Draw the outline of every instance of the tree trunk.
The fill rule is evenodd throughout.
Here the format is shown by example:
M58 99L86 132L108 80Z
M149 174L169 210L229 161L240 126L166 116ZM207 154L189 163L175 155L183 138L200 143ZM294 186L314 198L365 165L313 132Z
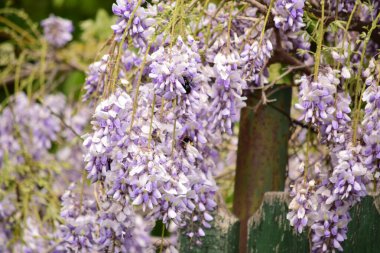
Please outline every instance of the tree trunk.
M284 189L285 173L287 162L287 155L290 121L291 87L280 89L268 98L277 100L266 105L257 106L261 97L261 92L256 92L248 96L247 107L243 109L241 113L238 150L234 195L233 211L240 221L239 252L243 253L247 252L247 243L248 233L247 226L248 220L259 207L262 201L264 193L268 191L280 191Z

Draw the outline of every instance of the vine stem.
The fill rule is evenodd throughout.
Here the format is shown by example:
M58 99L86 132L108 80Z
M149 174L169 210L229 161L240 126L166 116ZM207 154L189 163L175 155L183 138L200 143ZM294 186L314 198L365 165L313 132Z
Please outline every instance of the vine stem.
M231 49L231 38L230 34L232 22L233 7L234 7L233 3L232 2L230 9L229 17L228 21L227 34L228 38L227 43L227 47L230 52Z
M271 0L270 3L269 7L268 8L264 22L264 23L261 33L258 47L259 49L260 50L262 42L264 38L265 33L265 29L269 19L270 13L271 15L271 10L273 6L274 2L274 0Z
M128 30L131 25L138 8L139 8L142 2L142 0L139 0L136 6L132 12L126 25L125 30L122 36L122 38L119 44L117 55L117 57L115 63L114 69L112 73L112 77L110 81L111 86L110 84L112 91L114 87L116 83L116 81L117 75L119 71L118 71L122 52L123 48L128 32Z
M356 81L356 86L354 102L355 102L354 107L354 117L355 117L353 121L353 142L354 146L356 145L357 141L357 131L361 105L362 99L361 101L361 96L364 91L366 87L364 84L361 88L362 74L364 62L364 59L366 55L366 50L373 31L377 28L377 24L380 18L380 13L379 13L373 22L371 27L364 42L364 43L361 54L361 58L359 67L356 78L357 82Z
M175 143L176 127L177 118L175 118L173 128L173 135L172 139L173 137L172 144L171 155L172 157L174 153ZM173 110L175 114L175 112L177 104L177 97L174 101Z
M155 93L153 97L152 108L151 113L150 126L149 133L148 144L148 148L150 148L150 146L152 138L153 121L154 117L155 102L156 100L156 95Z
M159 253L162 253L163 251L164 240L165 226L166 225L162 224L162 228L161 237L160 249Z
M40 75L39 81L40 83L42 96L45 92L45 77L46 65L47 47L47 42L43 39L41 42L42 46L41 60Z
M359 1L360 0L356 0L355 3L354 7L350 15L346 25L344 35L343 34L342 46L340 50L340 55L343 55L344 52L345 42L347 38L348 34L348 30L351 24L352 20L357 8ZM338 61L338 69L340 69L340 61ZM349 57L346 59L349 60Z
M136 112L138 104L139 88L140 88L143 72L146 62L152 43L153 42L150 42L146 50L143 61L141 65L139 74L137 82L136 90L133 103L132 117L131 120L130 131L131 131L133 127L134 119ZM155 36L154 36L152 41L154 41L155 40Z
M311 124L309 123L308 125L306 141L306 154L304 168L304 181L307 182L307 178L309 166L309 160L310 146L311 128Z
M38 29L36 24L30 19L25 11L14 8L11 8L7 7L0 10L0 14L12 14L25 21L25 22L29 27L31 32L33 32L34 36L37 38L41 37L41 34Z
M4 17L1 17L0 15L0 23L2 23L6 25L12 29L17 32L23 37L25 38L32 43L32 44L36 42L36 39L31 36L27 31L19 26L15 23Z
M321 17L319 27L318 36L318 40L316 53L315 57L314 74L314 81L316 82L318 81L318 77L320 61L322 48L323 39L324 31L324 27L325 9L325 0L322 0L321 3Z
M18 93L20 90L20 77L21 67L25 60L26 55L26 51L22 51L17 61L16 69L15 73L15 76L14 81L15 79L14 85L15 93Z

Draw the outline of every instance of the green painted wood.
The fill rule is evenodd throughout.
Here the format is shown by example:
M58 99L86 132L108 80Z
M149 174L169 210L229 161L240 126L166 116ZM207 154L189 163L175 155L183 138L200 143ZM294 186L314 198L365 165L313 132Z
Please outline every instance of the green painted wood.
M268 91L268 98L277 100L266 105L259 104L261 99L261 92L256 92L252 94L248 95L247 107L242 109L240 123L236 173L234 194L233 213L240 219L240 252L246 252L248 231L247 226L248 220L260 206L264 193L268 191L274 191L283 190L286 166L288 161L287 156L290 122L289 117L291 102L291 88L287 87L276 91L272 90Z
M356 205L351 212L352 221L348 224L348 239L343 243L344 253L380 253L380 196L378 195L376 196L370 196L363 199L360 204Z
M202 243L200 246L195 244L192 240L183 233L180 239L180 243L179 252L194 253L238 253L239 231L239 222L229 211L222 207L223 208L218 208L216 217L213 223L213 227L210 229L205 229L206 236L202 238Z
M296 234L286 218L288 201L287 194L282 192L267 192L264 197L263 202L260 208L249 221L249 229L248 252L253 253L305 253L309 252L309 240L306 232L300 235ZM351 210L352 221L349 223L348 238L343 245L345 253L380 253L380 196L369 196L365 198Z
M253 253L263 253L261 252L269 253L273 252L278 253L305 253L309 252L308 239L306 234L296 235L290 225L286 217L288 210L287 194L283 192L269 192L264 195L263 203L259 209L249 221L249 229L248 252Z
M296 234L286 218L289 200L287 193L281 192L267 192L264 196L261 206L249 220L248 253L309 253L309 241L307 232L300 234ZM380 195L374 196L367 196L351 210L352 221L349 223L348 238L343 245L344 249L344 253L380 253ZM206 235L199 246L190 241L188 237L182 235L180 241L180 252L190 253L235 253L239 252L239 224L236 218L225 209L219 208L217 212L218 214L212 229L206 231Z

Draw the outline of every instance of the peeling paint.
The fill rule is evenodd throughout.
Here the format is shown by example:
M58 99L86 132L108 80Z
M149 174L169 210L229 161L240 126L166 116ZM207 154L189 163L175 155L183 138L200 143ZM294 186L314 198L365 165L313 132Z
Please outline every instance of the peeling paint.
M380 214L380 195L378 192L375 194L368 194L374 198L374 204L379 214Z
M307 233L295 234L293 229L289 224L286 218L289 200L286 193L278 192L269 192L264 195L263 201L260 207L250 219L248 246L248 252L253 253L304 253L309 252L309 241ZM380 244L380 195L370 194L354 207L350 210L352 221L349 223L348 238L343 244L345 253L375 253L379 252ZM238 253L238 238L239 230L237 220L228 210L221 205L219 209L212 229L206 231L206 236L203 240L202 246L198 247L190 245L187 237L182 234L180 246L180 252L191 253Z

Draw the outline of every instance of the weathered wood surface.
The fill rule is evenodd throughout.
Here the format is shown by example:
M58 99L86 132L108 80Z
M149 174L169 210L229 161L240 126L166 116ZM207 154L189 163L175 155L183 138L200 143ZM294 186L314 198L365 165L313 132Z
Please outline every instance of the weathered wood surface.
M353 208L351 212L352 221L348 224L348 238L343 245L344 253L380 253L380 195L367 197L358 205Z
M260 208L249 221L249 229L248 252L257 253L265 252L266 253L305 253L309 252L308 240L306 232L300 235L295 234L289 224L289 221L285 218L288 211L287 200L287 194L282 192L269 192L264 195L264 198Z
M300 235L296 234L286 218L288 201L287 194L282 192L269 192L264 195L264 200L261 207L250 220L250 225L248 247L250 253L259 253L263 252L274 253L304 253L310 252L309 247L309 240L306 232ZM352 220L349 224L348 237L343 245L344 253L380 253L380 196L368 196L362 200L362 202L355 206L351 211Z
M288 210L287 206L289 201L285 192L269 192L264 195L262 204L255 214L250 218L249 223L248 253L305 253L309 252L309 240L306 232L300 235L295 234L286 217ZM343 245L344 249L344 253L380 253L380 195L376 196L369 196L365 198L351 210L352 221L349 224L348 238ZM184 234L181 238L180 245L180 252L211 253L217 252L224 253L235 253L239 252L238 246L239 224L231 213L222 210L217 217L213 228L208 230L201 246L195 246Z
M273 90L268 91L268 98L276 101L263 106L261 93L255 92L248 95L247 107L242 109L240 123L236 173L234 194L233 213L237 216L240 221L240 252L246 251L248 227L247 226L248 220L260 206L265 192L284 190L284 184L285 172L288 159L287 154L288 146L290 121L289 118L291 102L291 88L286 88L275 91Z
M182 235L180 239L180 252L193 253L238 253L239 251L238 247L239 239L239 222L229 211L222 207L217 210L217 214L211 229L205 229L206 236L202 240L202 246L195 245L194 241L190 240L186 235Z

